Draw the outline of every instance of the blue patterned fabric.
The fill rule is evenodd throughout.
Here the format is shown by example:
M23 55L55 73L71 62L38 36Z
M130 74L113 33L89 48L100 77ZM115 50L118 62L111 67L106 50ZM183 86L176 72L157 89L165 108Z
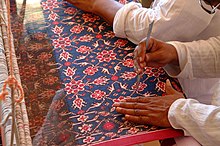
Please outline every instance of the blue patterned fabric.
M59 69L60 79L62 81L65 92L65 104L67 107L67 111L62 114L68 115L68 123L71 125L68 130L73 132L75 136L76 145L88 145L92 143L109 140L125 135L135 134L142 131L153 131L161 128L149 125L137 125L122 120L123 115L117 113L112 106L112 104L126 98L130 98L139 96L162 95L165 90L165 81L169 78L162 68L153 68L147 67L141 81L140 86L137 92L135 91L137 76L134 70L133 57L133 52L135 45L128 41L127 39L117 38L112 31L112 27L107 24L103 19L96 15L79 10L69 3L59 0L43 0L41 3L46 23L47 21L48 32L53 48L53 54L55 57L57 65ZM179 90L177 81L170 78L173 85ZM120 3L127 3L128 1L124 0Z

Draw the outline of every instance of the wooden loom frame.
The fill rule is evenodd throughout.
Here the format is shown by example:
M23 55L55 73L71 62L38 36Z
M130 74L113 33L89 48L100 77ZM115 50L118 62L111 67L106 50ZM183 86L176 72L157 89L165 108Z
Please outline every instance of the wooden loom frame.
M2 123L1 124L1 133L3 146L15 145L22 146L30 146L32 145L32 141L30 136L29 123L24 99L20 102L18 103L14 101L14 98L19 96L17 90L12 89L8 87L7 86L7 90L9 93L6 97L5 95L5 100L0 102L0 111ZM13 75L20 84L20 79L18 66L15 53L13 42L13 38L7 36L11 36L11 32L8 33L9 28L10 26L11 25L6 22L10 22L8 18L8 14L10 17L10 12L8 12L9 8L9 0L1 0L0 3L0 13L1 17L0 22L0 92L5 85L5 82L10 75L10 70L9 70L12 66L13 71ZM11 62L12 60L12 64L10 64Z

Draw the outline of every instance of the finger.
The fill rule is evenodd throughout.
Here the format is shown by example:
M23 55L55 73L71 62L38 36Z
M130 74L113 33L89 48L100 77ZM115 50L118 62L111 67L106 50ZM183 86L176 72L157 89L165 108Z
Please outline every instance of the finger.
M135 98L131 98L123 99L127 102L132 102L145 103L150 102L155 99L151 99L155 97L137 97Z
M146 107L147 109L146 104L134 102L117 102L113 104L113 107L118 107L130 109L146 109Z
M177 91L173 88L169 79L167 79L166 82L166 86L164 87L166 87L165 91L167 95L172 94L183 94Z
M163 127L171 127L171 126L167 118L159 119L157 116L156 118L153 114L152 116L148 114L147 116L139 116L129 115L125 115L124 119L131 122L139 124L147 124Z
M149 123L150 119L150 118L146 116L137 116L129 115L125 115L125 120L135 123L140 124L149 124L150 122Z
M174 90L169 79L166 80L165 90L167 94L175 94L176 92L175 88Z
M117 106L116 110L118 113L132 115L140 116L143 115L143 116L147 114L149 112L147 110L137 109L129 109L118 107Z
M150 52L151 48L152 48L154 43L154 39L152 38L150 38L149 41L148 46L146 46L146 53L149 52Z
M143 71L139 65L137 61L138 60L134 60L134 67L135 71L139 74L143 72Z
M142 41L138 46L138 52L139 60L140 62L144 62L145 60L146 46L146 41Z

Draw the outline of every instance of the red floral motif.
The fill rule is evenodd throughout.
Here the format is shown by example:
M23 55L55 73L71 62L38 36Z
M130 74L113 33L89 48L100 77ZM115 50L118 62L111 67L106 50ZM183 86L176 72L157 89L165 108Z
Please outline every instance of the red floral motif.
M115 128L115 124L112 122L107 122L103 125L103 129L109 131L114 129Z
M113 132L110 132L105 134L107 137L113 138L117 136L117 134Z
M100 17L86 13L87 14L83 14L82 17L82 19L86 22L93 22L97 20L100 20Z
M111 32L107 32L103 35L106 37L111 38L115 37L115 36L114 32L110 31Z
M56 25L52 30L54 33L60 35L63 31L64 28L62 27L60 27Z
M69 7L65 9L64 13L71 15L72 15L78 11L76 9L72 7Z
M42 52L37 58L40 60L44 61L48 61L50 58L51 60L52 54L50 53Z
M80 98L76 98L73 102L73 105L71 105L75 108L76 108L80 109L84 106L85 102L84 100Z
M88 144L95 140L95 138L90 136L87 136L84 140L83 138L83 142Z
M44 77L43 83L47 85L51 85L49 86L56 84L54 83L58 82L59 78L52 75L47 76L45 79Z
M67 60L71 59L72 55L70 53L63 50L63 51L60 55L60 60L63 61L61 60L69 61Z
M98 68L96 67L90 66L86 68L83 72L85 74L90 75L94 75L98 70Z
M41 98L48 99L54 96L56 91L52 89L46 89L48 90L44 90L40 95Z
M129 2L126 0L119 0L120 3L125 4Z
M100 77L96 79L95 79L93 83L93 84L98 85L103 85L107 84L107 82L109 79L105 77Z
M131 58L127 59L123 62L123 64L124 66L132 68L133 66L134 68L134 63L133 59L129 59Z
M90 117L83 115L82 115L78 118L76 119L81 122L86 122L86 120Z
M121 96L117 99L113 99L113 102L119 102L127 98L123 97L125 96Z
M137 73L136 72L127 72L123 73L121 77L125 79L129 79L128 80L135 78L137 75Z
M81 33L84 29L81 25L77 25L73 26L70 30L73 34L74 33L78 34Z
M83 45L79 47L79 49L78 47L76 51L81 53L85 54L91 51L91 47L88 47Z
M47 36L47 34L40 32L36 33L35 33L33 37L36 39L40 41L45 39ZM19 29L19 31L20 31L20 30Z
M29 46L31 50L36 50L36 52L39 48L43 48L45 46L41 43L31 43L33 44L29 44L31 45Z
M101 51L103 52L98 52L97 55L97 60L98 58L100 62L110 62L112 60L116 59L116 53L113 52L113 50L108 51L106 50Z
M83 124L82 127L79 127L79 131L80 129L82 133L91 131L92 127L91 129L92 125L93 124Z
M147 86L147 84L141 82L139 85L138 90L139 91L143 91ZM135 85L132 86L132 89L136 89L136 85L138 83L135 83Z
M122 39L118 39L114 44L119 47L123 47L129 42L126 40Z
M139 130L137 128L133 127L131 127L128 131L129 134L136 134Z
M165 88L166 86L164 85L167 85L163 82L159 81L156 83L156 88L164 92L165 92Z
M145 73L149 75L149 76L153 76L158 77L163 74L165 73L163 69L161 68L156 68L146 67L145 69Z
M65 85L65 89L67 92L67 94L71 94L72 93L76 94L80 91L83 91L84 89L85 84L81 82L83 81L80 80L76 81L74 80L70 80L72 81L66 84Z
M69 37L64 37L66 38L60 37L58 39L54 39L53 42L54 47L56 48L60 48L64 49L66 47L71 45L71 41L70 41Z
M85 35L83 36L82 36L78 39L82 42L88 42L92 41L93 37L90 35Z
M94 93L91 94L91 97L95 99L100 100L104 97L105 97L106 93L103 91L99 90L95 90Z
M115 75L111 77L111 80L116 81L120 78L119 77Z
M51 13L48 18L50 20L57 21L55 20L59 18L59 16L55 13Z
M80 110L76 113L80 115L81 115L85 113L85 111L84 110Z
M70 136L70 135L65 133L61 133L59 136L59 141L64 142L68 140Z
M110 115L110 113L105 111L102 111L98 113L102 116L105 116L106 117Z
M20 73L20 74L23 78L23 80L29 80L29 79L34 77L38 75L37 73L37 69L35 65L33 64L26 64L22 66L20 66L20 71L19 69Z
M59 7L58 4L57 0L48 0L46 1L41 3L41 4L43 8L43 10L53 10L54 8L58 8Z
M36 119L30 119L29 122L30 126L33 127L40 124L44 122L45 118L42 116L35 116Z
M76 69L74 68L72 68L68 67L65 71L64 69L64 73L67 77L71 77L70 78L75 75L75 73Z
M97 34L96 37L98 39L102 39L102 35L101 34Z

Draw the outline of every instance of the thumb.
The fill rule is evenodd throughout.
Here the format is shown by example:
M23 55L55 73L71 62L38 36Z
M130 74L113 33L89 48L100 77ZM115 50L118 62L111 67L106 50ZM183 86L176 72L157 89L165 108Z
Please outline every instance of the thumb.
M165 91L166 89L166 94L170 95L168 94L175 94L179 92L177 91L173 88L169 79L167 79L166 82L166 87Z

